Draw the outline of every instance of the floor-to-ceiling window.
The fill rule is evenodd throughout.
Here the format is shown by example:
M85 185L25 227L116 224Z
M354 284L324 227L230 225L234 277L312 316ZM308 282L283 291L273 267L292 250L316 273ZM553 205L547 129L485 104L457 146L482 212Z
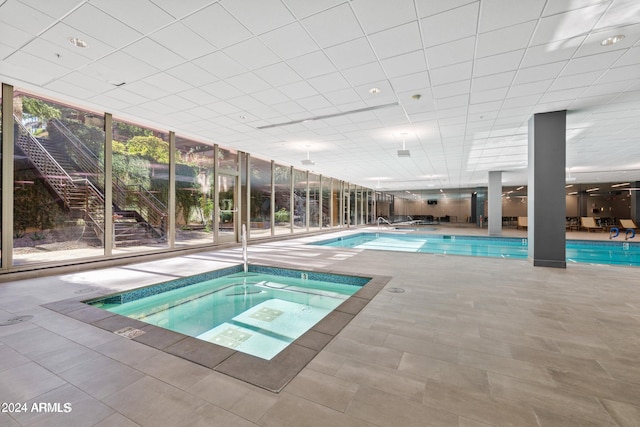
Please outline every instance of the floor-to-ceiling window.
M275 230L275 234L287 234L291 233L291 178L291 167L275 164L273 173L274 175L275 199L275 211L274 216Z
M332 180L330 177L322 176L321 179L321 201L320 224L321 228L331 227L331 202Z
M229 149L219 148L217 158L217 195L218 199L217 208L218 230L218 242L233 242L237 240L238 231L238 213L239 199L238 188L239 166L239 157L237 151Z
M112 144L112 173L114 232L114 253L144 250L153 250L167 247L167 235L169 160L169 151L168 134L121 121L114 120L112 128L113 139Z
M307 177L307 172L295 169L294 168L293 177L294 203L293 214L293 229L294 233L301 232L306 232L308 228L307 197L308 184Z
M334 227L341 227L343 224L341 217L342 195L341 197L342 185L342 181L336 179L332 179L331 200L332 207L333 209L331 215L331 225Z
M213 194L214 172L213 166L214 146L176 136L176 162L175 195L176 205L175 214L176 234L175 238L176 246L199 244L205 244L213 242L213 222L214 200Z
M320 176L316 174L310 173L308 174L309 190L309 200L308 209L309 215L308 226L310 231L318 231L321 225L320 221L321 209L321 189Z
M251 236L252 238L270 236L271 232L271 162L260 159L255 157L251 157L251 161L249 174L250 178L250 205L249 209Z
M63 105L28 94L16 91L14 95L14 122L13 265L72 260L104 255L104 212L104 120L103 116Z

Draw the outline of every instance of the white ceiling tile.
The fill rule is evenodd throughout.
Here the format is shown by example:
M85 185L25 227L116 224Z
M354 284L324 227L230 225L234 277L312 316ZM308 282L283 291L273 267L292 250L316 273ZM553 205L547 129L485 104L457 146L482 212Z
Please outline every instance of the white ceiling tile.
M336 69L325 53L321 51L317 51L289 60L287 63L292 69L305 79L337 71Z
M299 23L292 23L264 34L260 38L264 43L283 59L290 59L317 50L318 46L305 31Z
M234 76L227 79L225 81L245 93L250 93L265 90L271 86L263 80L254 73L249 72Z
M531 0L523 2L504 0L481 0L480 25L479 29L480 33L521 23L539 18L546 2L545 0Z
M521 67L528 67L565 60L567 60L573 57L578 48L585 38L585 36L581 36L574 38L531 47L527 48Z
M191 89L192 85L181 79L167 73L162 72L149 76L144 81L160 88L163 88L171 93L176 93L185 90Z
M471 78L473 66L473 62L470 61L436 69L431 69L430 73L431 81L431 85L435 86L462 80L467 80Z
M187 59L194 59L207 54L215 50L214 46L191 30L181 22L177 22L149 35L150 38L172 51Z
M330 92L323 94L327 99L335 105L341 105L353 102L358 102L362 100L355 90L350 88Z
M150 76L158 72L157 69L121 51L116 51L98 61L91 63L81 71L93 73L95 77L107 82L114 84L131 83L139 79Z
M640 45L627 50L623 56L615 63L615 67L630 65L636 64L640 63Z
M265 106L259 100L251 96L247 95L243 95L241 96L229 99L227 102L239 108L244 111L259 108Z
M489 75L486 76L473 78L472 85L473 91L480 91L493 89L510 86L511 83L517 71L509 71L507 72Z
M428 91L429 85L429 80L428 73L423 72L397 77L391 79L391 84L395 92L418 91Z
M593 55L571 59L562 74L564 76L600 70L605 70L621 57L624 52L622 51L611 51L613 52L602 53L597 55Z
M264 67L281 61L280 59L260 41L257 39L249 39L224 49L224 52L233 59L248 69L251 70Z
M372 62L364 65L348 69L343 71L343 74L350 83L354 86L365 84L381 80L386 78L383 70L378 62Z
M535 82L517 85L512 85L510 89L508 94L508 98L512 98L540 94L540 95L547 90L553 81L552 79L547 79L549 80L544 80Z
M169 95L169 96L157 99L157 102L161 103L168 107L169 107L173 110L184 110L195 107L197 104L189 100L178 95Z
M130 0L91 0L91 3L103 11L134 29L143 34L147 34L173 22L175 18L165 11L148 0L136 0L134 8Z
M185 62L184 58L167 49L160 44L148 38L143 38L129 45L122 50L124 52L143 61L148 63L159 69L163 69L170 68Z
M252 96L261 102L266 105L271 105L280 103L285 102L290 99L281 92L273 88L269 89L263 90L252 94Z
M174 77L185 81L194 86L199 86L210 83L218 79L210 73L192 63L185 63L166 71L166 73Z
M58 23L39 36L41 38L57 46L59 46L64 50L71 46L74 53L92 59L98 59L106 55L114 50L112 47L93 37L69 26L63 23ZM76 37L81 39L88 43L89 48L74 48L69 41L69 37ZM2 31L3 26L0 26L0 35Z
M122 47L140 38L142 34L93 6L86 3L63 19L64 23L93 37L100 40L113 47ZM66 37L72 37L76 35L69 35Z
M429 65L431 68L435 68L450 65L461 62L469 61L474 59L476 36L472 36L451 42L428 48L426 50Z
M44 86L51 90L67 94L65 95L80 98L89 98L95 93L94 90L85 89L76 84L72 81L70 82L65 79L60 79L49 83Z
M417 50L422 48L419 29L417 20L409 23L370 35L369 39L377 56L382 59Z
M78 54L71 49L64 47L59 44L54 44L47 40L41 38L37 38L23 46L21 50L34 56L39 57L45 60L54 62L66 68L75 69L82 67L91 61L89 58ZM66 44L71 48L72 48L71 44Z
M308 83L315 88L318 92L322 93L334 91L351 87L348 81L343 77L341 73L336 72L308 79Z
M301 78L290 66L283 62L274 64L255 70L254 72L272 86L279 86L301 80Z
M558 62L527 68L522 68L519 70L513 83L515 85L528 83L548 79L553 79L557 77L563 69L567 63L567 61Z
M311 2L307 0L285 0L285 2L293 12L297 18L303 18L307 16L324 10L329 9L339 4L344 2L344 0L315 0Z
M412 0L396 0L391 2L383 0L352 0L351 4L354 9L359 20L362 24L366 32L370 34L385 30L417 19L414 4Z
M294 18L285 6L280 0L263 0L251 2L250 6L243 2L239 2L235 0L222 0L220 3L250 30L254 34L258 35L292 22Z
M600 29L614 27L621 27L626 25L637 24L640 16L640 4L635 0L616 0L607 10L604 16L597 24L595 28Z
M17 1L13 0L0 4L0 22L19 28L23 32L30 34L32 36L36 36L55 22L50 16L38 10L37 5L30 7Z
M560 101L567 100L572 100L578 97L584 92L585 88L573 88L575 89L570 89L555 91L550 91L544 94L538 103L547 103Z
M194 32L217 48L223 48L251 37L251 33L219 4L214 4L196 13L185 18L181 21Z
M20 2L33 8L54 18L59 19L66 15L70 11L86 1L84 0L59 0L48 2L44 2L41 0L20 0ZM0 13L4 14L4 12L0 12ZM8 1L5 5L9 3Z
M192 61L196 65L208 72L221 79L227 78L239 74L246 72L247 68L237 62L221 51L219 51L203 56Z
M493 89L482 91L475 91L475 90L471 93L470 100L470 104L485 103L505 99L508 89L507 87L502 87L500 88Z
M170 95L170 91L162 87L151 84L146 81L141 80L126 85L126 90L133 93L141 96L147 99L155 99L161 97ZM109 85L109 89L113 89L113 85Z
M292 83L278 87L278 90L293 100L304 98L318 94L318 92L310 85L305 81L301 81Z
M351 9L348 4L343 4L311 16L300 21L309 32L315 41L323 48L346 42L364 36L363 32Z
M178 19L191 14L197 10L201 9L206 6L210 4L215 2L215 0L193 0L178 2L174 0L152 0L154 3L173 16Z
M539 23L532 40L532 45L544 44L549 42L568 39L588 33L590 31L606 9L608 5L602 3L586 7L568 12L542 18Z
M624 80L622 81L617 81L609 83L597 84L585 89L581 96L582 97L587 97L604 95L623 92L628 89L631 84L629 80Z
M421 22L421 27L423 34L423 40L425 47L433 46L459 39L475 35L477 30L478 12L479 3L473 3L455 9L422 19Z
M424 17L438 14L442 12L448 11L473 2L474 1L468 0L450 0L443 2L439 1L427 0L416 0L416 4L420 17Z
M184 91L180 93L181 96L192 101L200 105L204 105L212 103L219 100L212 95L198 88L193 88Z
M520 49L522 46L526 46L536 26L536 21L530 21L520 24L492 31L479 34L477 43L476 56L478 58L484 57Z
M341 69L345 69L375 61L377 59L366 38L363 37L355 40L325 49L326 53L336 66Z
M22 46L27 43L35 37L35 34L30 33L22 30L16 27L10 25L4 22L0 27L0 40L2 40L3 45L16 49L20 48ZM66 38L62 40L66 42Z
M597 83L606 83L624 80L638 79L638 76L640 76L640 64L636 64L628 66L613 68L605 72L601 78Z
M555 80L549 89L551 91L555 91L560 90L577 88L589 86L595 82L603 73L602 71L597 71L593 72L589 72L580 74L576 74L564 77L560 77Z
M436 87L432 87L432 91L434 98L438 99L441 98L445 98L464 94L469 93L470 89L470 80L469 80L441 85Z
M237 113L241 111L239 108L225 101L218 101L206 106L214 112L218 114L224 115Z
M458 95L449 97L441 98L437 99L437 106L438 110L445 109L452 109L458 107L463 107L467 106L469 102L469 97L467 93L462 95ZM463 132L464 128L461 128L461 132Z
M618 26L604 30L595 32L588 34L585 40L576 53L576 56L584 56L604 53L616 50L624 50L633 46L637 43L640 38L640 24L630 25L621 28ZM625 38L612 45L606 46L602 46L602 42L606 39L621 34L625 35Z
M232 86L224 81L219 81L201 86L200 88L205 91L220 99L225 100L239 96L240 96L244 93L233 86Z
M381 63L387 76L391 78L422 71L426 71L426 62L423 50L418 50L413 52L381 60Z
M131 106L144 103L149 101L149 99L134 93L128 91L122 88L125 87L118 87L120 88L115 88L108 92L104 93L104 96L112 98L127 104L129 106Z
M518 51L515 51L479 59L475 61L474 68L474 77L479 77L518 69L520 63L525 52L523 49Z
M298 99L297 98L297 103L307 110L311 112L315 115L324 114L324 113L317 110L324 108L328 108L332 105L326 98L321 95L314 95L314 96Z
M273 105L272 104L272 108L284 115L289 115L297 113L302 113L307 111L294 101L288 101L286 102Z

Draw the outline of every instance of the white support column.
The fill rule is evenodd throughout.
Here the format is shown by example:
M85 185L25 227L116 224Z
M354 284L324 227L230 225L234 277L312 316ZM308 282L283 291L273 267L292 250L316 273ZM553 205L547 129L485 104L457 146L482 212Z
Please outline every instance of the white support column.
M491 236L500 236L502 229L502 198L501 171L490 171L488 181L488 234Z

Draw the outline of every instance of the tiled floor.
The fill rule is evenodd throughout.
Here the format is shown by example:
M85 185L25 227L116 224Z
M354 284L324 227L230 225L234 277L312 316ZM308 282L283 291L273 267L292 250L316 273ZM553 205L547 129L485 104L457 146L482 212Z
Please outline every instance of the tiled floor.
M33 319L11 326L0 326L0 403L27 403L27 413L0 412L0 426L396 426L640 426L640 270L636 268L570 264L566 270L534 267L527 261L352 250L302 245L315 237L251 245L248 252L252 263L391 276L388 285L277 395L212 370L47 309L40 305L73 297L93 288L111 292L239 263L240 249L201 253L148 263L0 284L0 321L28 313ZM71 403L70 413L31 411L33 403ZM392 288L403 288L403 293L388 292Z

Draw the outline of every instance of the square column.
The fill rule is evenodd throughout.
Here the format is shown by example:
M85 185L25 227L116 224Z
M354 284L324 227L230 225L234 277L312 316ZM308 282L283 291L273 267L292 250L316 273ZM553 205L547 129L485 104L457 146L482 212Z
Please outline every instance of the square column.
M502 229L502 196L501 175L501 171L489 171L488 188L488 234L491 236L500 236Z
M566 110L554 112L536 114L529 120L528 139L528 248L528 255L535 266L566 268L566 211L565 188L566 146Z

